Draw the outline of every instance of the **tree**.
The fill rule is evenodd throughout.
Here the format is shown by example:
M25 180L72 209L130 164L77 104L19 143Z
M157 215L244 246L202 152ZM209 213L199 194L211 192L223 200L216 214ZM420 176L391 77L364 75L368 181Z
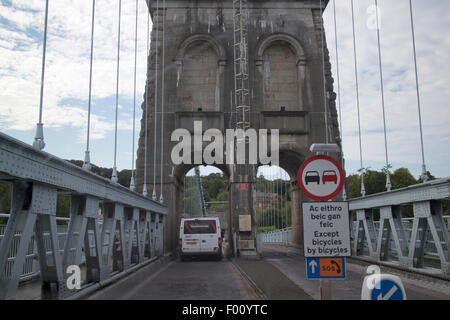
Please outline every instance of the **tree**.
M366 193L367 195L372 194L378 193L386 191L386 186L385 188L386 180L386 176L384 172L381 172L372 170L368 170L366 174L364 176L364 180Z
M415 184L419 183L418 182L412 175L407 168L400 168L396 170L391 174L391 179L392 189L397 189L409 186Z
M346 178L347 188L347 196L349 199L356 198L361 196L361 179L359 175L357 174L352 174Z
M364 176L364 184L367 195L378 193L386 191L386 174L382 171L368 170ZM418 182L411 174L407 168L399 168L390 175L391 179L392 189L396 189L406 187L413 184L417 184ZM347 189L347 194L349 199L361 197L361 178L359 174L354 174L346 177Z

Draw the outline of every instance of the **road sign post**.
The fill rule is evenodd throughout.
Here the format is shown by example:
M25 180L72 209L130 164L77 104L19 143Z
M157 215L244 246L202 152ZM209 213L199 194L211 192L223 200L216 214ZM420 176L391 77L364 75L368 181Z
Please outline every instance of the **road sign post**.
M325 155L317 155L309 158L303 162L298 172L298 184L303 193L310 199L322 202L302 202L304 244L305 256L307 260L307 279L320 279L320 296L322 300L331 299L331 283L329 279L345 278L345 256L351 256L348 202L327 202L339 195L345 185L345 174L339 163L334 159Z

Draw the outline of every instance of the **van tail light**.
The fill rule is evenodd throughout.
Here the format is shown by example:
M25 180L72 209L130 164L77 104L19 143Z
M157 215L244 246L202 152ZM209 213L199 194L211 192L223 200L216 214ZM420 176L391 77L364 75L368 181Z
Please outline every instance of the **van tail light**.
M182 248L182 238L179 238L179 247Z
M218 247L221 247L222 245L222 239L220 236L218 239Z

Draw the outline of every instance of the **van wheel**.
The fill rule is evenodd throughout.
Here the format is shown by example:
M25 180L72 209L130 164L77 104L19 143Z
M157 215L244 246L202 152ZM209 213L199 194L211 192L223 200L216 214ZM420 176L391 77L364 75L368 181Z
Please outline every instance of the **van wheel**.
M186 257L182 255L180 255L180 261L184 262L185 260L186 262Z

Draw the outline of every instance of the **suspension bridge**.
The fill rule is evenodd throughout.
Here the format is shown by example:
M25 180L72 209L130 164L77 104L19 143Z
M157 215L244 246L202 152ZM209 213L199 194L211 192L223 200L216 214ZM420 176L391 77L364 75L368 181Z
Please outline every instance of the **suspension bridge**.
M89 297L93 299L317 299L317 284L306 280L304 268L302 202L310 200L300 190L296 175L301 164L311 155L310 146L314 143L337 144L339 152L330 155L345 167L343 123L341 93L342 56L353 64L351 81L355 91L354 112L357 122L357 146L359 157L359 196L349 199L346 188L334 199L348 201L352 217L350 221L352 256L349 260L348 290L337 284L334 299L359 299L365 266L374 264L399 275L409 284L407 296L418 299L448 299L450 295L450 219L443 213L450 196L450 177L431 180L426 163L415 30L414 1L406 0L411 38L415 87L417 123L421 165L421 183L393 189L389 147L391 137L387 119L383 52L378 0L373 0L376 41L377 73L370 76L379 83L380 104L378 108L382 121L385 192L367 195L365 178L367 174L362 140L364 136L360 95L360 66L358 47L354 1L249 1L243 0L190 2L178 0L136 1L119 0L110 5L116 9L115 75L113 161L111 178L102 177L91 172L92 119L95 58L97 20L99 0L89 1L90 38L86 143L82 168L46 151L45 129L46 107L44 102L47 56L47 36L53 1L45 0L37 11L44 15L39 113L33 141L21 141L0 131L0 179L9 185L10 210L0 214L0 299L32 298L77 299ZM226 225L225 240L227 260L219 263L204 261L183 264L172 260L177 255L180 218L219 215L216 204L220 204L222 225ZM128 187L118 184L118 164L120 133L120 87L124 81L121 71L123 40L123 5L135 7L132 80L133 85L132 114L131 171ZM266 142L273 148L267 163L234 162L236 149L216 145L212 153L207 142L234 129L237 146L240 138L246 148L251 148L250 129L266 130ZM220 171L227 184L228 200L206 201L199 167L209 165ZM186 156L181 164L171 162L176 141L171 136L177 128L194 137L187 144L192 153ZM138 35L144 31L146 80L143 101L138 100ZM349 19L351 23L352 54L339 52L338 19ZM70 216L65 218L57 215L58 195L70 197ZM212 159L220 153L233 163L197 161L209 150ZM142 113L140 132L137 137L136 108L141 101ZM71 286L74 269L82 271L81 284ZM350 12L350 17L339 17L335 7L342 4ZM326 38L333 39L335 62L331 60ZM324 13L332 17L331 30L324 30ZM198 140L195 122L202 122L201 136L204 140ZM273 164L274 150L280 154L278 164ZM408 209L412 217L404 217Z

